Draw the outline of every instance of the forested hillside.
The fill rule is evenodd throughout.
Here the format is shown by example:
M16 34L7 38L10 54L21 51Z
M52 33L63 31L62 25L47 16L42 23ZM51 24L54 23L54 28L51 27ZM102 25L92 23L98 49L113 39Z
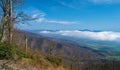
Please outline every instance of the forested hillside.
M75 42L64 40L56 39L48 37L42 36L37 34L31 33L24 31L20 31L16 30L16 34L19 34L15 36L21 35L19 37L14 39L13 41L15 41L17 43L22 43L19 45L24 45L25 38L25 34L27 36L28 42L29 47L35 50L39 50L37 51L44 53L48 55L55 56L60 56L63 60L63 61L62 65L71 69L72 70L81 70L79 69L86 70L105 70L109 68L111 70L118 70L120 69L119 66L120 62L116 60L110 60L106 59L106 58L107 53L106 52L102 52L89 48L86 46L81 46L75 43ZM24 39L21 39L22 38Z

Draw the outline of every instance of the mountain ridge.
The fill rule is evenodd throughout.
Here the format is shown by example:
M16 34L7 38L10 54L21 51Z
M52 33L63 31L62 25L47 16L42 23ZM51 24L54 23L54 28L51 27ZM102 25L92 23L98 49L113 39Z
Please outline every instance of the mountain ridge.
M22 31L18 30L17 32L16 30L16 35L13 37L16 37L12 40L16 43L19 42L19 44L23 46L24 44L24 40L25 36L27 37L28 41L28 45L31 49L36 50L42 53L44 53L48 55L57 56L59 56L63 58L63 66L72 67L72 69L70 70L75 70L79 69L77 70L81 69L81 68L86 66L86 64L91 63L92 66L93 64L93 66L97 64L100 64L101 65L105 63L106 61L106 63L110 63L112 62L107 60L105 56L110 54L109 53L109 52L100 51L95 49L93 49L87 46L81 45L77 43L74 41L66 40L62 39L58 39L49 37L42 35L38 34L25 31ZM88 65L87 65L88 67L90 66ZM81 66L83 67L80 67Z

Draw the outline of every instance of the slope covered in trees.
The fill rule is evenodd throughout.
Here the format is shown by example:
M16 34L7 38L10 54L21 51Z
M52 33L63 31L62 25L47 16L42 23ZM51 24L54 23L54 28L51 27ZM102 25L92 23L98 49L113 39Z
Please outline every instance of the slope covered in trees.
M67 70L67 68L65 68L61 65L62 63L62 58L58 56L50 56L49 54L49 56L45 54L39 52L31 49L29 48L27 48L27 54L26 56L26 51L25 47L22 47L14 45L10 45L6 43L0 43L0 70L4 70L2 69L8 70L12 70L10 69L15 70L22 70L20 69L29 70L29 69L36 70L42 70L40 69L44 70L48 69L52 70L56 70L60 69L63 70Z
M24 31L22 31L16 30L16 36L13 36L18 38L14 38L13 41L17 44L23 46L21 45L26 46L24 44L25 39L25 35L27 36L28 42L28 46L33 49L46 54L46 55L55 56L60 56L63 60L63 61L62 65L69 68L71 70L108 70L106 69L114 70L118 70L120 69L119 64L120 66L120 61L114 60L109 60L105 58L107 57L105 57L107 53L106 52L102 52L95 50L92 49L84 46L81 46L77 44L74 42L65 40L65 41L63 40L51 38L42 36L37 34L31 33Z

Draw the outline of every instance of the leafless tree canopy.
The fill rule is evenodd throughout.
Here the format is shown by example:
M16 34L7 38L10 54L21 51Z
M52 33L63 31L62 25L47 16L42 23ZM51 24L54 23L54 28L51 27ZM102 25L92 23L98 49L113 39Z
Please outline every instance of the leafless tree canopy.
M0 0L0 41L2 42L7 41L11 42L12 40L13 33L14 31L14 27L13 27L15 23L26 23L28 21L34 20L38 18L33 18L23 13L25 12L21 11L23 12L17 12L19 6L20 6L24 4L23 0Z

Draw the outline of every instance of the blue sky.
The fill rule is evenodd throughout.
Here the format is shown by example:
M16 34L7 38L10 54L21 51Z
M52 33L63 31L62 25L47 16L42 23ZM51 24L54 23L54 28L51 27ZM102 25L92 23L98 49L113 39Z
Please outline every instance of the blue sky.
M22 10L26 11L25 12L33 17L37 17L38 19L29 23L29 26L28 24L24 24L20 25L20 28L24 29L35 30L47 29L48 30L78 30L82 29L99 30L105 30L116 31L120 31L120 0L30 0L25 0L25 5L23 5Z

